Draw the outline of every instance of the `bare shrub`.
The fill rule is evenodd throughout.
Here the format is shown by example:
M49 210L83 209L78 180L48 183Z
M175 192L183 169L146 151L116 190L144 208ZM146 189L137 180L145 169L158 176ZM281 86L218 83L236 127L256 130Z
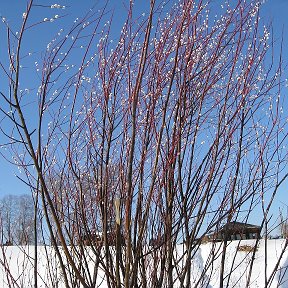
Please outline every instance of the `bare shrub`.
M107 6L94 8L70 27L60 30L62 5L48 7L29 0L20 26L16 31L4 20L7 36L7 58L1 62L1 75L8 87L1 91L2 134L7 141L3 144L23 173L23 180L30 188L43 214L61 271L62 280L66 287L97 287L100 274L109 287L191 287L192 276L196 288L208 286L213 274L210 269L219 257L212 251L201 273L193 276L192 258L199 254L201 238L225 224L242 218L246 223L255 210L261 208L262 215L257 215L262 229L267 231L270 209L279 188L286 178L287 151L280 148L287 145L287 122L283 117L283 100L279 98L283 82L283 62L282 54L277 58L269 48L269 28L263 28L259 16L261 4L257 1L239 0L224 4L216 21L209 20L209 8L214 3L187 0L165 3L152 0L146 14L137 17L131 0L124 23L116 37ZM59 21L52 40L32 49L46 48L40 53L31 53L27 43L32 32L41 31L54 21ZM223 239L219 287L229 283L232 272L225 269L227 239ZM49 8L60 9L57 17L34 20L32 12L37 9L38 18ZM94 232L101 233L101 250L91 238ZM249 286L253 264L253 256L245 280L245 286ZM156 239L161 235L157 248L149 246L150 239ZM177 244L185 242L185 251L179 252ZM112 245L109 239L112 227L115 236ZM88 236L89 248L80 238ZM266 284L274 280L266 275ZM123 237L126 245L121 245Z

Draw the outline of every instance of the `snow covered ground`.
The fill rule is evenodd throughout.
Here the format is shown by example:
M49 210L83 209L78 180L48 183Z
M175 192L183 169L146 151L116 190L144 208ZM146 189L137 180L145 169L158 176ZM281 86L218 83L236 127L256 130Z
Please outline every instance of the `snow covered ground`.
M254 264L252 269L249 287L280 287L283 288L288 287L288 250L283 250L286 240L282 239L275 240L267 240L266 245L263 239L258 245ZM0 287L33 287L34 283L33 278L34 272L33 268L34 250L33 246L18 247L10 246L1 247L0 264ZM207 243L202 245L191 258L192 265L191 274L191 280L192 288L198 282L198 287L205 287L214 288L219 287L219 278L222 248L221 243ZM251 259L253 252L249 251L249 247L255 247L255 240L242 240L241 242L237 241L231 241L227 247L225 262L225 276L224 283L229 282L229 287L246 287L250 268ZM38 246L38 287L64 287L58 261L53 248L48 246ZM105 281L103 281L104 273L100 270L98 277L98 283L101 288L106 287ZM178 256L183 255L184 245L178 245L174 255ZM214 255L213 265L207 266L211 255ZM93 257L88 249L87 256L93 263ZM280 261L277 269L274 274L274 267ZM265 274L269 284L265 286ZM177 279L174 287L180 287ZM268 280L272 274L271 281ZM179 265L182 265L180 260ZM199 279L202 279L200 284Z
M255 261L253 267L249 287L257 287L261 288L265 287L265 273L268 281L272 273L274 275L269 283L268 287L288 287L288 272L286 273L288 265L288 250L283 253L281 260L280 256L286 241L282 239L276 240L268 240L265 248L265 241L263 240L259 243L255 257ZM226 279L224 279L224 284L228 279L228 275L230 275L229 283L229 287L246 287L249 273L251 260L253 252L243 251L238 247L249 247L253 248L255 244L255 240L242 240L240 244L239 241L233 241L228 244L225 261L225 273ZM211 274L210 280L208 270L205 274L206 279L209 280L209 288L219 287L219 278L221 257L216 257L216 259L213 263L213 267L210 272ZM212 243L208 243L201 246L198 256L193 260L194 266L199 265L200 273L209 257L213 245ZM274 268L279 259L280 259L280 262L278 267L276 273L273 273ZM219 246L214 248L215 250L220 252L219 245L221 244L216 244ZM266 260L266 265L265 262L265 255L267 255Z

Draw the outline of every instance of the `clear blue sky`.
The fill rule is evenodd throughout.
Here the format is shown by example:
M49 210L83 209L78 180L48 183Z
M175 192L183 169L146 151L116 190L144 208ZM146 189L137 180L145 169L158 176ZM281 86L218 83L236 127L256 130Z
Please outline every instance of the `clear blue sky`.
M82 1L75 0L41 1L36 0L34 3L50 6L56 3L66 7L63 9L53 9L41 7L33 7L32 17L40 21L47 17L48 18L52 17L57 14L66 16L61 21L62 25L68 28L72 26L75 19L83 17L91 7L97 3L97 8L103 7L105 1L86 0ZM14 175L22 176L16 167L7 163L0 155L0 196L7 194L18 194L29 193L29 189ZM22 15L26 8L26 3L29 1L21 0L0 0L0 16L5 17L10 27L14 28L14 31L19 28L22 21ZM54 23L47 23L47 25L41 25L41 29L34 29L33 34L29 35L29 44L33 47L38 47L35 50L39 51L44 50L49 42L54 37L54 33L60 29L58 26L60 22ZM114 20L115 33L118 29L120 30L126 18L125 5L129 5L129 1L124 1L112 0L114 1L109 1L107 11L113 12L115 16L113 22ZM1 61L5 61L7 57L6 33L4 24L0 20L0 53ZM137 11L145 10L149 5L148 1L141 1L142 3ZM0 81L0 91L7 91L8 88ZM44 46L40 49L39 47L40 42ZM0 144L3 144L3 139L0 139ZM3 147L1 151L5 153Z
M261 13L262 16L267 22L272 21L275 38L279 40L283 29L284 29L284 57L288 63L288 0L266 0ZM19 173L16 167L8 164L4 159L0 158L0 195L29 193L29 189L21 182L17 179L14 175ZM45 0L41 1L35 1L36 4L44 4L49 6L56 3L66 6L65 10L59 11L62 14L66 14L65 18L61 21L68 26L68 24L73 22L76 17L80 17L96 3L103 3L104 1L87 0L83 1L75 0L64 0L52 1ZM22 19L22 14L25 10L26 0L0 0L0 15L6 18L12 27L17 27ZM125 11L124 4L128 5L129 0L110 0L108 6L115 12L114 23L115 34L117 29L121 29L126 15ZM41 32L30 36L29 40L31 46L37 46L40 42L44 43L48 43L51 38L51 27L57 28L58 23L50 23L47 26L47 31L43 30L43 25ZM44 17L51 17L58 13L56 9L51 9L35 8L33 17L40 19ZM1 61L3 60L2 55L7 52L5 50L6 33L1 22L0 35L1 39L0 46L0 53ZM137 9L135 10L139 15L146 10L149 4L149 0L135 0ZM275 208L281 201L286 202L287 192L284 186L281 191L281 195L275 204ZM1 91L6 89L3 85L0 78ZM221 4L222 0L215 0L212 2ZM287 89L284 96L288 97ZM0 139L1 144L4 140ZM288 111L286 111L288 116Z

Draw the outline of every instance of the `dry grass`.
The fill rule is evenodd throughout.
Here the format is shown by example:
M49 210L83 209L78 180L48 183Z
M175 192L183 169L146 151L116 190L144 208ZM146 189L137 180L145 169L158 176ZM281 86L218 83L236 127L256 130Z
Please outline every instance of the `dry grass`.
M244 245L240 245L237 250L239 251L248 252L253 252L255 248L255 246L250 245L246 244ZM259 248L256 248L256 252L258 249Z

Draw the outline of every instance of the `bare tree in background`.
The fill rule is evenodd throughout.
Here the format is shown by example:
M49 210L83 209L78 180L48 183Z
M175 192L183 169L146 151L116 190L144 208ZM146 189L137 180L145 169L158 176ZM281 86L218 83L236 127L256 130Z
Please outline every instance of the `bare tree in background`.
M23 245L34 244L34 204L31 195L8 195L0 199L1 220L2 240L2 244L10 243L10 245Z
M288 237L288 220L286 215L285 217L285 213L283 216L283 211L280 210L279 216L280 224L279 222L280 233L281 237L286 238ZM287 211L286 210L286 214L287 216Z
M14 196L10 195L5 197L1 200L1 233L1 240L2 244L5 243L13 243L13 234L12 229L14 222L13 224L13 219L15 219L14 214L15 216L15 211L13 203L13 197Z
M287 141L287 123L283 116L283 101L280 97L282 84L282 52L279 56L271 55L269 29L259 24L260 2L239 0L229 5L224 3L222 13L214 20L209 18L210 2L185 0L166 4L152 0L147 15L137 16L131 2L123 28L117 35L111 32L115 28L105 9L92 10L68 29L57 31L39 58L35 59L25 42L26 36L49 22L62 21L59 15L32 24L30 16L36 5L32 0L27 2L27 10L23 15L22 25L17 34L7 25L7 50L8 62L1 62L1 77L5 77L9 89L1 90L3 104L0 109L4 116L2 132L8 141L4 144L14 155L15 162L26 175L25 181L41 203L53 244L57 253L66 287L99 287L99 271L103 271L108 287L208 287L213 273L209 272L217 258L212 252L202 274L194 274L191 260L199 251L201 240L205 235L227 223L240 219L248 222L255 209L262 209L261 228L268 225L270 207L280 186L286 177L287 150L283 148ZM228 285L235 266L227 271L225 264L227 241L223 241L219 286ZM32 85L26 78L24 66L37 75ZM101 245L92 239L96 232L103 238ZM110 229L114 230L115 244L110 246ZM150 239L160 239L157 245L149 246ZM80 240L88 236L89 254L86 245ZM247 265L247 272L252 271L253 258ZM267 286L273 280L268 274L266 281ZM245 280L249 287L251 272ZM176 249L181 242L182 252ZM35 114L31 120L31 108Z

